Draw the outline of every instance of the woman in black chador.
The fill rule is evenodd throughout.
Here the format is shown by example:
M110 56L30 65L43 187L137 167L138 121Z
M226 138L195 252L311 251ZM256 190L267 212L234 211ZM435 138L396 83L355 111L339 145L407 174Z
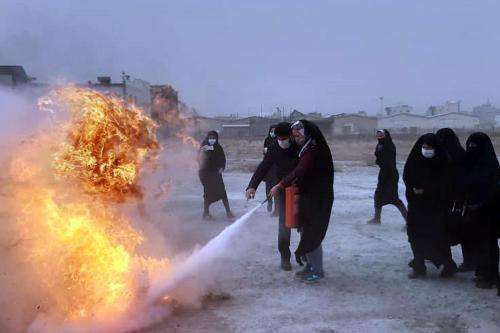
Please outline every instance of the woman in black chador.
M396 206L406 221L407 215L407 210L404 204L400 199L398 193L398 188L399 174L396 165L396 148L393 142L389 131L385 130L378 130L377 135L378 143L375 151L376 163L380 168L377 186L374 198L375 214L374 218L368 221L368 223L377 224L381 224L381 214L383 206L391 204Z
M464 232L465 240L476 246L478 252L476 274L476 286L480 288L490 288L499 281L499 250L497 241L498 223L496 216L498 207L495 199L499 178L499 164L490 138L485 133L474 133L468 138L466 146L465 169L466 212L464 226Z
M465 190L464 186L465 174L465 150L462 146L458 137L452 129L448 128L442 128L435 133L438 138L440 143L447 154L449 162L448 175L450 182L448 191L448 207L447 216L448 230L450 238L450 245L454 245L461 244L463 259L463 263L459 266L458 271L462 272L475 271L477 254L473 246L463 240L461 233L461 223L459 220L452 218L452 214L457 214L462 215L465 199Z
M316 125L306 120L300 120L292 125L292 134L296 143L301 147L298 165L270 191L270 196L276 195L278 191L295 184L299 191L299 209L298 216L301 239L295 254L297 262L301 265L304 256L308 264L304 270L298 273L306 282L315 282L323 278L323 254L321 244L326 234L330 218L334 196L333 191L334 168L330 149L322 133Z
M403 178L406 186L406 195L408 203L408 213L407 232L414 258L408 265L414 269L408 278L416 278L426 276L425 260L429 260L438 268L442 265L445 265L440 277L451 277L456 271L457 267L451 256L451 252L445 225L445 216L448 206L447 196L449 183L447 175L449 163L445 152L439 143L437 136L433 134L425 134L416 142L409 155L405 165Z
M214 131L210 131L202 142L200 147L198 159L199 163L199 177L204 189L204 207L203 218L208 220L213 219L209 212L209 206L216 201L222 200L223 203L226 210L227 217L230 219L235 218L230 209L222 174L226 166L226 158L223 149L218 141L218 133Z
M266 187L266 193L269 193L270 189L275 186L278 182L276 171L276 167L273 166L266 175L264 179ZM268 135L265 140L264 145L263 153L264 157L271 145L276 142L276 138L275 131L276 125L272 125L269 129ZM267 208L268 212L272 212L273 207L273 197L268 200ZM274 201L275 207L278 200L274 200ZM276 207L275 208L275 216L277 211Z

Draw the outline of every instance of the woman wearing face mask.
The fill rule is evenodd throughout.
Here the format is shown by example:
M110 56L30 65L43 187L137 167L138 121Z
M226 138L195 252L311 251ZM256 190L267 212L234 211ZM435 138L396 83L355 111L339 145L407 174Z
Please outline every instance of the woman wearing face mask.
M451 252L446 231L444 216L447 209L447 201L448 181L447 175L449 162L446 155L439 143L436 135L430 133L424 135L416 142L409 155L405 165L403 178L406 186L406 193L408 204L408 213L407 232L414 258L408 265L413 269L408 278L417 278L426 276L425 260L430 260L438 269L442 264L444 267L440 276L444 278L453 276L456 272L457 267L451 256Z
M381 224L381 214L383 206L391 204L397 207L406 222L407 212L405 205L400 199L398 193L398 188L399 174L396 165L396 148L393 142L389 131L385 130L378 130L377 135L378 143L375 151L376 163L380 168L377 186L374 197L375 217L367 222L371 224Z
M442 128L435 133L447 155L450 163L448 173L450 180L450 184L448 196L448 205L447 212L448 218L452 219L452 214L462 214L462 210L465 202L465 191L464 187L465 171L465 150L462 146L458 137L452 129L448 128ZM476 256L473 245L463 241L462 236L460 231L461 225L460 221L453 220L449 223L455 224L450 226L450 245L457 245L460 241L463 257L463 263L458 267L458 272L463 272L474 271L476 266Z
M490 138L485 133L474 133L467 139L465 162L465 190L467 203L464 229L465 241L475 245L478 252L476 274L476 287L481 288L492 288L494 284L498 283L499 275L499 251L497 239L498 223L496 216L498 208L495 199L499 178L499 164Z
M297 273L297 276L302 278L307 282L315 282L323 278L323 254L321 244L325 236L329 223L334 197L333 190L334 168L330 149L322 133L316 125L306 120L301 120L292 124L292 133L295 141L301 148L299 154L299 161L297 166L271 190L270 197L295 183L299 191L299 208L298 217L301 234L300 242L295 252L297 262L301 264L305 256L307 264L304 270Z
M276 168L272 166L266 175L264 179L266 187L266 193L269 193L270 189L277 184L278 181L276 173ZM264 157L268 150L276 141L276 136L275 131L276 125L272 125L269 130L268 135L264 142L264 148L263 153ZM272 212L273 206L273 200L271 197L268 201L267 208L268 212ZM275 211L272 216L277 216L277 210L275 206ZM275 203L276 206L276 200Z
M204 189L204 206L203 219L213 220L213 218L209 212L209 206L216 201L222 200L227 214L227 218L231 219L235 217L231 212L222 175L226 165L226 158L223 149L218 141L218 133L214 131L210 131L202 142L200 148L198 157L199 165L199 177Z

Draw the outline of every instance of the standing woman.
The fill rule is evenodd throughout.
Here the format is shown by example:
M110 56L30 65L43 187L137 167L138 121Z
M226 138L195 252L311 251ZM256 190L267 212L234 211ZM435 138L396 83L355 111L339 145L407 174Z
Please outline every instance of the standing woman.
M297 274L308 282L315 282L323 278L323 254L321 244L326 234L329 223L334 198L333 189L334 171L331 151L322 133L316 125L306 120L299 120L292 125L292 134L296 143L301 146L298 165L270 191L270 196L274 196L281 190L294 184L298 187L299 195L298 213L299 227L301 234L300 242L295 252L297 262L302 265L302 260L305 256L307 263L305 269Z
M230 219L234 218L233 212L231 212L225 187L222 174L226 166L226 159L223 148L221 146L218 141L218 133L214 131L210 131L202 142L200 148L198 157L199 167L199 177L204 189L204 206L203 219L209 220L213 220L213 218L209 212L209 206L216 201L222 200L226 211L227 217Z
M406 222L407 214L407 210L404 204L400 199L398 193L398 188L399 174L396 165L396 148L393 142L389 131L385 130L378 130L377 135L378 143L375 151L376 163L380 168L377 186L374 197L375 215L368 223L375 224L381 224L381 214L383 206L391 204L397 207Z
M436 134L424 134L416 143L412 149L405 165L403 178L406 186L406 193L408 204L408 213L407 232L414 258L408 265L413 269L408 278L424 277L426 273L425 260L429 260L438 268L443 265L445 266L441 273L442 278L453 276L457 270L456 265L452 258L446 230L444 217L447 209L447 201L448 181L446 176L448 164L447 155L439 144Z
M495 202L495 197L498 185L498 176L499 164L490 138L485 133L474 133L468 138L466 146L466 173L465 182L467 203L464 234L467 235L467 240L477 246L478 252L478 258L476 272L476 286L479 288L492 288L494 284L498 283L499 275L499 251L497 239L498 225L499 221L496 219L497 209Z
M276 169L273 165L266 175L264 179L266 187L266 193L270 193L269 192L273 186L274 187L278 182ZM276 125L272 125L269 129L268 135L265 140L264 143L263 155L265 156L269 148L272 144L276 142L276 138L275 131ZM269 198L268 202L267 207L268 212L272 212L273 206L273 198ZM275 209L275 213L278 211L276 207L278 201L274 200ZM275 215L277 214L272 214Z
M458 137L452 129L448 128L442 128L435 133L439 141L446 153L450 164L448 175L450 180L449 185L447 213L450 217L454 209L460 212L464 205L465 199L465 190L464 186L465 172L465 150L462 146ZM477 255L472 245L462 239L460 222L452 220L457 225L449 226L448 230L450 234L450 245L456 245L460 241L463 257L463 263L458 267L458 272L465 272L474 271L476 266Z

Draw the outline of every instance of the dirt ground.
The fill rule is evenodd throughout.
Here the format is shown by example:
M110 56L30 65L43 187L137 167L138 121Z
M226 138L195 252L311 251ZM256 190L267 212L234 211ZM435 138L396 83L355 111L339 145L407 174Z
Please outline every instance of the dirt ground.
M294 272L300 268L295 264L292 272L280 271L277 247L277 218L271 218L263 207L248 221L237 237L236 246L227 249L228 256L220 259L221 273L213 290L215 296L227 293L230 297L213 298L198 309L183 309L144 332L400 332L500 332L500 299L493 290L478 290L471 281L473 274L460 274L448 280L440 279L438 270L428 264L429 276L423 280L408 280L407 275L411 254L406 235L402 230L403 221L394 207L384 208L382 226L366 225L372 213L372 194L375 187L377 168L343 164L336 176L334 209L328 234L323 244L326 278L316 285L307 285L294 279ZM185 182L175 189L170 201L164 205L165 212L180 217L183 222L176 231L164 229L165 236L177 247L186 249L208 241L228 225L221 205L215 204L212 211L218 220L211 222L201 221L201 189L197 182ZM233 172L224 174L231 203L239 216L256 204L243 200L243 192L250 177L250 173ZM459 264L462 260L459 249L454 247L453 256ZM298 236L292 233L292 250L296 247ZM258 199L263 199L262 187L258 192ZM186 241L185 234L190 234L190 241Z

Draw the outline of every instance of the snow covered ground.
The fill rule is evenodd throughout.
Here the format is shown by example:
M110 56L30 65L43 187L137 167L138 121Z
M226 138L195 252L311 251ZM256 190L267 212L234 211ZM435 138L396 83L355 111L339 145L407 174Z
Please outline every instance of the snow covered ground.
M384 207L382 226L366 225L373 212L373 193L378 169L369 167L345 166L335 176L335 201L329 231L323 244L326 276L318 285L307 285L294 278L294 272L299 268L295 264L292 273L279 270L279 256L277 250L277 219L269 216L264 207L251 218L238 235L235 244L227 249L228 257L223 259L215 291L229 293L229 300L206 303L202 309L184 309L145 332L500 332L500 299L493 290L479 290L473 286L471 273L458 275L447 281L439 278L439 272L428 264L428 277L424 280L408 280L407 275L411 254L406 235L402 230L403 221L395 207ZM170 199L163 211L179 220L176 228L164 227L165 236L175 249L189 249L198 244L203 244L216 235L227 225L221 203L215 204L212 210L218 221L208 222L201 220L201 188L196 179L175 185ZM227 173L225 179L231 204L237 214L241 215L264 198L263 185L259 188L257 202L246 203L242 195L251 174ZM454 247L453 254L458 264L462 261L459 249ZM296 247L298 236L292 232L292 251ZM399 186L402 199L404 186Z

